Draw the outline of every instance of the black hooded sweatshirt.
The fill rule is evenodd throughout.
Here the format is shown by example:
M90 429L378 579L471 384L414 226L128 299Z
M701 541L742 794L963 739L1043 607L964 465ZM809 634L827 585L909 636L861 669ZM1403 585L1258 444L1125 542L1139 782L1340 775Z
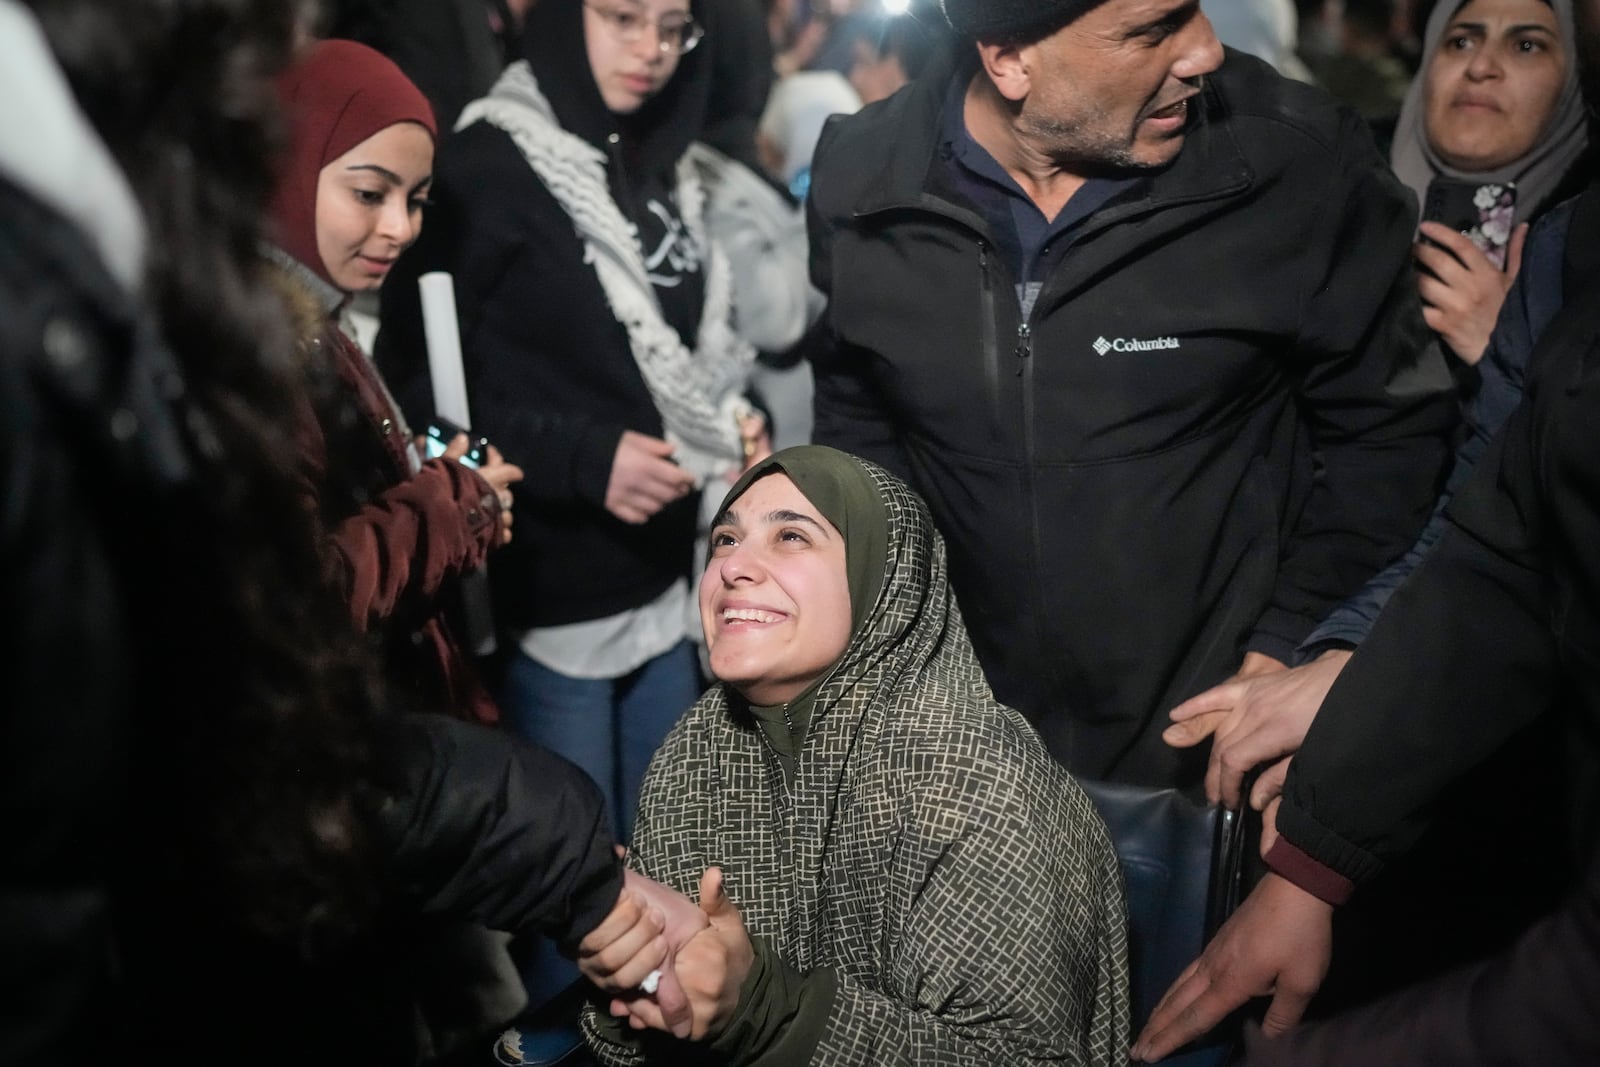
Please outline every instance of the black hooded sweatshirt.
M625 429L661 438L663 423L632 354L627 333L612 313L572 221L504 130L479 121L455 133L440 149L424 234L399 263L383 290L377 360L411 421L419 425L434 411L415 280L430 270L453 274L473 426L523 469L514 542L495 556L490 569L499 621L513 630L600 619L649 603L691 567L697 500L691 493L640 526L626 525L603 508L616 446ZM523 54L562 127L607 153L610 195L638 232L665 320L692 346L705 298L703 263L681 231L675 165L701 130L707 110L714 31L682 60L662 92L631 116L614 115L605 105L588 64L581 0L543 0L530 11L523 33Z

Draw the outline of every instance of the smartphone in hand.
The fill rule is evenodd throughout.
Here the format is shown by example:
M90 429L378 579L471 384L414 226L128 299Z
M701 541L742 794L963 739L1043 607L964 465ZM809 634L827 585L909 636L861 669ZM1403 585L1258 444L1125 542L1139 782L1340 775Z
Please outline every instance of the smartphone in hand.
M1512 183L1484 183L1441 177L1429 183L1423 207L1422 220L1441 223L1465 235L1501 270L1505 268L1516 200L1516 186Z
M486 437L473 435L451 421L437 415L428 426L425 437L425 458L432 459L442 455L457 435L466 434L469 438L469 450L459 459L462 464L476 469L487 462L489 443Z

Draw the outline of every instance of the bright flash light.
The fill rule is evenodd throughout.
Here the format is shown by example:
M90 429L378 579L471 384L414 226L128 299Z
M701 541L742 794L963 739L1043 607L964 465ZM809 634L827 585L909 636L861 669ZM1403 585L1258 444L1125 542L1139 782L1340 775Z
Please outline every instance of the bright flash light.
M906 13L909 9L911 5L911 0L881 0L882 7L888 15L901 15Z

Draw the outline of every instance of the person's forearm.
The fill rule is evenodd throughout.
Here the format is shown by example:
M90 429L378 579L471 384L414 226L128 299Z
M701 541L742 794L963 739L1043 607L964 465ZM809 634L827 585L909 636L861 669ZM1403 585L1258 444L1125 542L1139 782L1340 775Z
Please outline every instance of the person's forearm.
M496 730L433 715L414 714L386 722L381 753L401 783L379 806L379 826L389 854L389 884L405 889L420 910L443 912L514 934L539 932L569 947L600 923L615 905L623 888L623 874L598 790L579 769L549 751Z
M1517 1063L1530 1065L1600 1063L1600 1025L1596 1024L1595 1005L1600 1004L1600 954L1592 948L1600 937L1600 868L1595 868L1582 891L1561 910L1529 930L1505 953L1322 1023L1313 1024L1272 1041L1251 1034L1247 1067L1332 1067L1361 1063Z
M1426 812L1437 796L1466 769L1477 765L1514 733L1545 711L1555 659L1542 575L1491 548L1466 531L1451 526L1425 562L1386 607L1366 642L1351 658L1330 691L1291 766L1277 820L1278 831L1298 849L1358 885L1378 872L1386 859L1406 851L1426 827Z
M1280 834L1263 858L1271 870L1306 892L1329 904L1337 906L1346 902L1354 889L1353 881L1313 857L1285 838Z
M377 628L406 605L418 617L432 613L443 581L480 565L498 538L501 504L496 493L471 470L452 461L436 460L425 465L415 476L389 489L329 530L337 577L358 627Z

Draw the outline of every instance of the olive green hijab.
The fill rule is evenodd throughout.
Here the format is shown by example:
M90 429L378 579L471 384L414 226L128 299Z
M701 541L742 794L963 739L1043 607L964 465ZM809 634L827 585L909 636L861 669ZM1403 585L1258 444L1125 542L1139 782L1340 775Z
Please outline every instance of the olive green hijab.
M852 614L852 636L858 632L883 587L889 523L880 491L859 461L845 452L821 445L805 445L788 448L776 453L747 470L724 497L713 526L718 524L738 499L755 481L775 473L785 473L800 491L840 533L846 546L847 578Z
M714 529L749 487L764 476L785 473L805 497L842 536L846 553L846 574L851 608L852 640L856 639L883 589L888 543L888 514L879 488L859 461L848 454L826 446L806 445L784 449L748 469L727 493L712 524ZM823 675L789 704L773 706L748 705L761 730L778 757L786 779L793 779L797 749L806 735L816 694L827 675Z

